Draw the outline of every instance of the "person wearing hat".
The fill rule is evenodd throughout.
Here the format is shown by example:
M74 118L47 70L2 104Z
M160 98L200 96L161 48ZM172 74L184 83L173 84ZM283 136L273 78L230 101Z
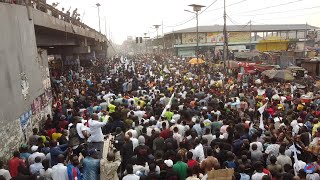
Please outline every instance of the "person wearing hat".
M26 144L22 144L20 148L20 158L25 159L27 161L30 155L31 155L28 151L28 145Z
M47 157L46 156L44 153L40 152L38 152L39 147L37 146L33 146L32 145L31 150L33 153L29 156L28 160L28 164L30 165L34 163L35 162L35 158L37 157L41 157L42 161L43 160Z
M319 174L315 172L315 167L313 165L309 164L307 164L304 168L304 170L306 173L307 174L306 177L307 180L319 180L320 178Z
M160 177L165 177L165 179L178 179L178 176L177 171L176 173L173 169L173 161L170 159L167 160L164 160L164 163L166 167L165 166L165 170L164 173L161 174L165 174Z
M98 153L96 149L92 149L90 150L89 150L87 156L83 159L82 163L83 169L82 168L83 174L83 180L98 180L100 179L99 175L100 171L100 159L98 159Z

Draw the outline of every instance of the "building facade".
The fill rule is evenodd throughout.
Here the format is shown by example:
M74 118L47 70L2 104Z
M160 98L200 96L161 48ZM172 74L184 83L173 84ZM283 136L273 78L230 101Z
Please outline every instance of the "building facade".
M237 25L227 26L228 49L232 51L248 51L252 50L265 51L281 51L286 50L303 51L306 46L305 42L308 41L307 46L314 44L309 38L309 34L315 34L317 27L304 24L292 24L290 25ZM187 57L195 56L196 52L196 44L197 40L196 31L196 27L189 28L171 32L164 35L164 37L160 37L151 40L153 49L159 49L160 52L167 54L182 56ZM219 25L212 26L199 26L199 53L205 55L211 55L223 48L224 39L223 32L223 26Z

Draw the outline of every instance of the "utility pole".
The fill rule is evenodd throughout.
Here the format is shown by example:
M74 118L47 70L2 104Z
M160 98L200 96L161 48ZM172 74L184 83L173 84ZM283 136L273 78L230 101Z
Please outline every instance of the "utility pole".
M196 52L195 50L196 54L197 62L199 61L199 34L198 30L199 32L198 27L198 12L202 10L200 9L206 6L204 6L195 4L190 4L192 5L188 5L194 8L193 9L194 12L188 11L190 10L185 10L185 11L193 13L196 15Z
M306 22L305 30L304 41L304 51L303 49L304 53L304 57L306 57L306 48L307 34L307 29L308 23Z
M105 22L104 24L105 24L105 35L107 38L107 26L106 22L107 23L106 19L106 15L104 18Z
M96 5L98 9L98 13L99 27L99 31L101 34L101 30L100 19L100 8L98 8L102 5L99 3L96 4Z
M226 64L228 47L227 36L226 21L226 0L224 0L224 16L223 14L224 22L224 26L223 30L224 38L223 56L224 66L224 70L226 74Z
M146 36L148 35L147 34L149 33L144 33L144 37L142 37L146 40L145 41L146 55L148 52L147 43L147 39L151 38Z
M250 25L250 53L252 50L252 21L251 20L249 21Z
M163 28L164 30L163 21L162 19L162 26L161 24L162 28L162 39L163 43L162 41L163 47L163 52L162 52L164 55L165 45L164 33Z
M153 25L156 30L157 34L156 40L157 44L157 51L159 54L159 48L158 35L158 27L159 29L160 25Z

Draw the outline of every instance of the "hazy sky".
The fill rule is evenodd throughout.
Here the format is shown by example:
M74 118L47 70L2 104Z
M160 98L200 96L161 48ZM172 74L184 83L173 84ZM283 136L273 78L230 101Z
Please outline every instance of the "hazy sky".
M109 27L112 40L119 44L129 36L143 36L143 33L149 32L151 37L156 36L156 31L150 27L155 24L161 24L163 20L164 29L164 33L189 27L193 27L197 24L195 19L184 24L182 23L192 18L193 14L184 11L185 9L192 10L188 5L194 3L206 6L212 5L199 16L199 25L206 25L223 24L223 0L46 0L50 3L55 2L60 2L58 9L64 8L68 10L71 5L71 13L74 8L78 8L78 12L85 23L90 26L98 30L98 12L95 4L100 3L101 30L103 34L106 28L109 37ZM247 24L251 19L253 24L308 24L320 27L320 0L226 0L228 18L226 23L229 25ZM162 32L162 28L159 28L159 36ZM105 26L105 16L106 20L107 28Z

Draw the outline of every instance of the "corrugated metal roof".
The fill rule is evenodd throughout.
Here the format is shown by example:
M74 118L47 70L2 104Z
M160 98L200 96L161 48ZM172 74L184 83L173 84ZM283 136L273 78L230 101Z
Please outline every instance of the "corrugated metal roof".
M303 24L286 24L284 25L253 25L251 26L251 30L252 32L275 31L280 31L299 30L303 30L307 29L310 30L317 29L319 28L314 26ZM199 26L199 32L222 32L223 30L223 25L216 25L212 26ZM250 26L248 25L231 25L227 26L227 31L230 32L241 32L250 31ZM193 28L189 28L178 30L179 31L174 31L174 33L179 33L196 32L196 27L191 27Z

